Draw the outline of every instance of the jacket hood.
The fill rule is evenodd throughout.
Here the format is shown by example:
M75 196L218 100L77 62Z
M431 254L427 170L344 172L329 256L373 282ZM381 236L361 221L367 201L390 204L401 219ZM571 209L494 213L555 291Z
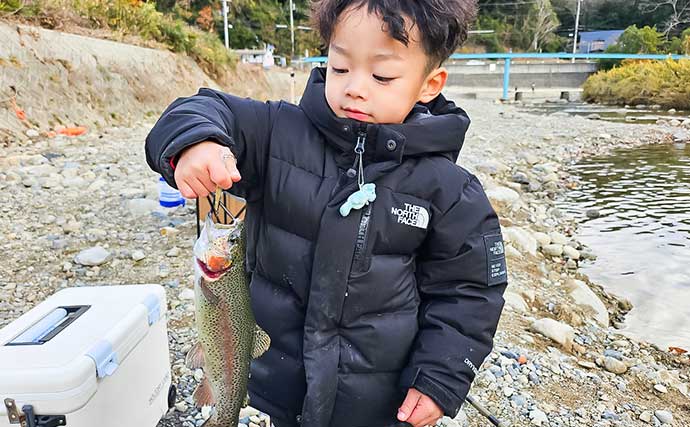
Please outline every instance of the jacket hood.
M464 110L440 95L428 104L417 103L402 124L374 124L361 122L353 119L337 117L328 105L325 94L326 69L320 67L312 70L307 86L300 103L300 107L329 143L342 152L352 152L359 133L366 131L367 137L367 157L375 161L396 160L399 164L404 157L427 155L431 154L442 155L455 162L463 145L465 135L470 123L470 119ZM371 141L375 141L375 148L372 154Z

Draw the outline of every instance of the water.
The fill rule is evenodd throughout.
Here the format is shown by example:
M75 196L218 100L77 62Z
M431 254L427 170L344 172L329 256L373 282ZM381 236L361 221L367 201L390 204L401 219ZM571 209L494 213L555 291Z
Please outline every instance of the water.
M627 298L635 305L626 318L625 333L656 344L662 347L675 346L690 349L690 144L666 144L616 151L607 156L587 159L572 168L572 172L581 178L581 188L568 193L566 198L560 202L562 208L582 220L579 239L594 250L598 257L596 261L582 264L582 269L592 280L605 286L607 290ZM600 210L600 217L588 220L585 213L591 209Z
M669 120L676 119L682 121L690 117L690 111L683 111L669 112L665 110L648 106L624 107L595 104L589 104L578 102L565 103L553 102L528 103L522 106L520 110L536 114L552 114L557 112L586 117L595 114L599 116L601 120L616 122L641 123L646 124L655 123L660 119Z

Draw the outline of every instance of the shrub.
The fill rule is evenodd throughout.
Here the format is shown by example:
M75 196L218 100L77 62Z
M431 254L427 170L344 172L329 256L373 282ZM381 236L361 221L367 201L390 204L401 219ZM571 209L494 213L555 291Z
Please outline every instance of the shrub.
M607 71L601 71L590 77L583 86L583 99L587 101L625 105L648 104L658 104L667 108L690 109L690 60L666 60L664 61L624 61L623 65Z

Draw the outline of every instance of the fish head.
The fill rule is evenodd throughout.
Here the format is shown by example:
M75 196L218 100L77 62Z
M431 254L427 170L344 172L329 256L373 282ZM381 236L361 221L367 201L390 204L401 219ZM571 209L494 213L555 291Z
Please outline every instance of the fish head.
M240 243L241 237L242 222L238 220L229 225L214 223L209 214L205 221L203 229L193 248L194 257L194 261L202 277L208 282L217 281L230 270L234 263L243 262L243 255Z

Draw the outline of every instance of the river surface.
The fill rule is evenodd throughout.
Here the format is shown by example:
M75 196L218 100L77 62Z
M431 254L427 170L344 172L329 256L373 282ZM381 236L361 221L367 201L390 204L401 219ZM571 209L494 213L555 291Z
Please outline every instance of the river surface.
M603 285L609 291L628 298L635 306L626 318L625 333L656 344L663 348L675 346L690 350L690 144L663 144L616 151L606 156L586 159L572 167L571 172L581 179L581 187L568 193L560 202L561 207L581 220L580 241L592 248L597 257L597 261L582 263L582 270L594 281ZM597 218L587 218L587 211L599 211Z
M570 115L581 116L616 122L643 123L656 123L658 119L669 120L677 119L682 122L685 119L690 118L690 111L684 111L666 110L656 107L643 105L631 107L612 106L608 105L590 104L579 102L562 103L556 102L541 102L537 103L527 103L519 108L523 111L538 114L543 114L564 113Z

